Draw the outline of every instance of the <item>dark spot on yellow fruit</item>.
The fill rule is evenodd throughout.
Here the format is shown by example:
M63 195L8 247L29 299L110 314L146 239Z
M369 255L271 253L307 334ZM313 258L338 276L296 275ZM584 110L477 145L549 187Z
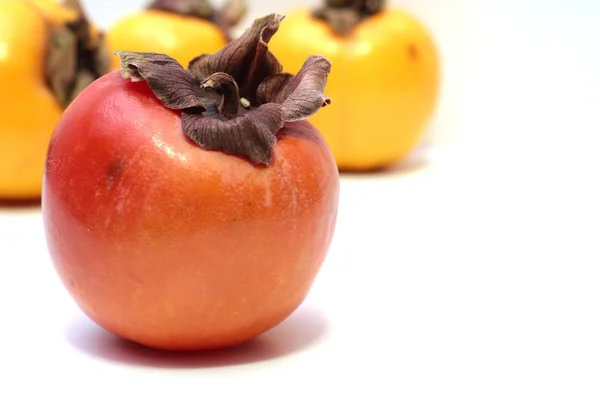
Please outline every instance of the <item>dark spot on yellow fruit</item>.
M407 49L407 53L410 59L415 61L419 59L420 55L419 50L416 45L411 43L412 44L408 44Z

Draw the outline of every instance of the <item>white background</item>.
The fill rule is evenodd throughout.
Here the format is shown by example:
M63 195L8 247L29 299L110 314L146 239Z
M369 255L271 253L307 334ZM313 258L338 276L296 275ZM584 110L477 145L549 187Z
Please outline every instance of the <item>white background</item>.
M600 395L600 258L598 240L600 233L599 157L600 61L600 4L586 0L557 1L511 0L409 0L395 3L413 11L433 28L444 58L444 88L430 143L405 164L379 175L342 175L339 221L331 251L309 298L293 317L254 343L239 350L205 355L165 355L125 344L100 330L79 313L58 281L47 257L39 212L37 208L0 208L0 399L45 398L52 393L64 399L179 398L345 398L354 393L365 399L597 399ZM138 8L141 1L87 1L89 12L107 26L121 12ZM255 1L252 17L302 3L302 1Z

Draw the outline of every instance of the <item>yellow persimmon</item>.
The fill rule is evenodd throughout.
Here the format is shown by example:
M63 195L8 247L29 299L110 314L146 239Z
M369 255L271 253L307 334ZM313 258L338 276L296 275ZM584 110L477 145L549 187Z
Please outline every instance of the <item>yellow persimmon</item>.
M246 12L245 3L240 0L229 1L221 10L216 10L209 4L208 0L155 0L146 9L122 18L110 27L107 34L107 38L110 48L114 51L123 50L141 52L153 52L167 54L186 67L197 54L217 52L229 42L228 29L237 24ZM117 70L121 66L118 57L114 55L112 61L112 69Z
M0 0L0 200L22 200L40 198L43 170L49 138L67 103L83 85L84 79L76 79L79 69L71 48L53 48L54 44L58 46L75 43L74 34L65 28L66 23L82 22L77 9L65 8L50 0ZM85 71L87 81L95 77L94 71ZM56 75L54 82L49 81ZM90 48L90 54L95 52Z
M52 23L55 27L66 23L73 22L78 18L78 14L76 10L67 8L55 0L13 0L23 3L28 3L28 4L36 7L43 15L47 22Z
M326 94L334 100L334 106L326 108L310 119L325 136L333 152L340 170L369 170L387 166L405 158L417 147L424 135L435 108L439 87L439 61L436 46L427 30L417 19L406 12L384 7L383 2L349 1L338 0L316 12L301 10L289 13L277 36L271 41L270 49L290 72L297 71L308 54L320 54L330 59L334 67L329 78ZM367 3L375 9L365 9Z

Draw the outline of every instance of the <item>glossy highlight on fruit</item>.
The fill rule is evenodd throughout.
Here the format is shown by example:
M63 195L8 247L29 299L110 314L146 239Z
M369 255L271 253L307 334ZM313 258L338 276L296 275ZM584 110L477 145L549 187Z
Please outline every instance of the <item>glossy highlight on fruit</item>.
M331 19L318 18L315 11L303 9L288 13L287 22L270 44L271 49L288 70L296 70L308 54L321 54L331 60L334 66L331 73L326 93L336 100L336 105L325 110L310 118L311 122L323 133L332 149L340 170L370 170L388 166L406 158L417 147L424 136L435 109L439 89L440 69L438 54L433 39L423 24L409 13L379 4L381 10L371 12L360 20L351 20L346 8L333 9L325 7L326 16ZM352 5L360 2L351 0ZM336 3L350 3L344 0Z
M280 65L264 48L284 17L273 14L257 20L247 32L217 53L199 57L186 70L169 56L151 53L119 52L122 68L97 80L82 93L65 112L50 142L41 206L49 252L61 280L79 307L96 323L119 336L153 348L179 351L223 348L243 343L278 325L297 309L306 297L326 257L336 224L339 195L339 174L332 154L322 134L305 119L331 103L323 92L331 64L321 56L309 57L296 75L283 74Z

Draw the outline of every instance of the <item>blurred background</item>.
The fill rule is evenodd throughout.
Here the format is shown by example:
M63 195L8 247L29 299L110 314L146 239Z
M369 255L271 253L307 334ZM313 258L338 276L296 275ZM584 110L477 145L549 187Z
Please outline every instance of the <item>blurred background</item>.
M409 11L419 18L431 31L438 45L442 61L442 85L439 105L436 117L424 144L442 146L464 145L472 149L492 148L497 152L511 152L533 146L539 151L549 151L549 145L559 152L572 145L579 149L587 140L594 140L600 131L595 112L600 106L600 35L598 28L600 21L600 2L586 0L391 0L389 4ZM85 0L85 4L91 16L103 27L107 27L121 15L137 11L148 2L144 0ZM258 0L250 2L251 7L248 17L238 26L238 34L254 17L273 12L285 13L294 8L319 5L321 0ZM215 0L215 4L223 4L223 0Z

